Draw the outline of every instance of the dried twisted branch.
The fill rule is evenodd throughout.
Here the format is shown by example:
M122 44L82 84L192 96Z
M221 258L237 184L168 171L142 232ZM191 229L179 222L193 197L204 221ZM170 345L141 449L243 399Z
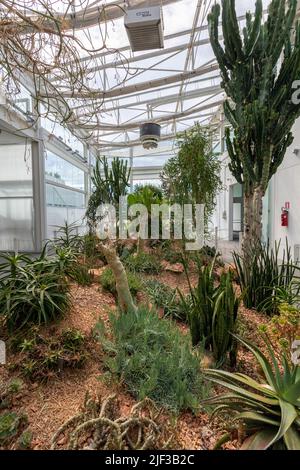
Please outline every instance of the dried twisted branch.
M173 438L172 434L165 440L166 428L159 423L159 419L161 412L151 400L146 398L132 407L129 416L116 418L119 413L119 409L117 399L115 394L107 396L103 401L100 398L94 399L87 392L82 412L76 415L63 424L53 436L52 441L51 449L56 449L58 442L62 435L68 434L68 441L67 448L71 450L81 448L95 450L142 450L158 448L167 448Z
M111 50L106 46L108 34L107 25L111 9L120 9L123 15L123 7L118 4L96 6L98 2L83 0L80 4L74 0L0 0L0 68L2 87L12 102L20 92L23 84L29 85L35 100L31 118L31 126L41 116L49 118L53 121L77 127L94 119L98 120L98 115L101 111L102 101L90 99L87 105L86 100L73 99L73 95L83 91L91 97L97 97L96 91L102 86L100 75L95 72L86 73L87 69L98 68L99 52L109 50L118 54L118 50ZM129 70L124 56L125 81ZM82 30L84 25L93 27ZM64 97L67 92L68 98Z

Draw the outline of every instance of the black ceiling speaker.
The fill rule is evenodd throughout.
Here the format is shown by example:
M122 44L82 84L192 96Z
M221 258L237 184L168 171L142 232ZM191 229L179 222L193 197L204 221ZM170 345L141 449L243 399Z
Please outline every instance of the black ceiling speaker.
M153 123L144 123L140 128L140 139L144 148L147 149L157 148L161 135L161 127L159 124Z

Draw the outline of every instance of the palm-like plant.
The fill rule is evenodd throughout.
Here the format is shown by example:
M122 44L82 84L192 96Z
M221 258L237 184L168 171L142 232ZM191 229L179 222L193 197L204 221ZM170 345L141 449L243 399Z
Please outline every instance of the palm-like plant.
M265 382L261 383L243 374L217 370L208 370L206 374L207 378L219 385L226 388L229 392L206 400L205 404L216 405L213 415L223 412L233 412L235 421L242 421L245 427L246 437L242 446L242 450L256 450L277 449L300 450L300 368L296 365L290 365L285 355L281 355L281 361L277 360L269 342L265 340L270 357L270 360L261 352L257 346L243 339L237 337L254 355L264 374Z

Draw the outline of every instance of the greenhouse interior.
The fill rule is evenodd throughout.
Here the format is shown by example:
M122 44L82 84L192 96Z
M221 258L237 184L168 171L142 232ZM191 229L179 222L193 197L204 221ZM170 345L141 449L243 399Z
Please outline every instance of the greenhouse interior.
M224 450L229 455L240 455L236 450L300 450L300 36L300 0L0 0L0 451L29 451L96 450L99 463L142 466L148 456L156 457L156 465L193 464L202 451Z

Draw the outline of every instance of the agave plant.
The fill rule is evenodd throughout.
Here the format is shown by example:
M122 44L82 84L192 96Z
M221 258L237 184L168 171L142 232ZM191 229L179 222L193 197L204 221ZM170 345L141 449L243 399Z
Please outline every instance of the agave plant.
M223 412L233 412L235 421L243 422L246 435L242 446L242 450L256 450L277 449L300 450L300 368L296 365L290 365L285 355L281 355L281 361L277 360L269 342L265 339L270 359L263 354L257 346L243 339L236 337L253 353L263 372L265 380L262 384L244 374L217 370L207 370L206 375L208 379L229 390L229 392L206 400L205 404L216 405L213 415Z

